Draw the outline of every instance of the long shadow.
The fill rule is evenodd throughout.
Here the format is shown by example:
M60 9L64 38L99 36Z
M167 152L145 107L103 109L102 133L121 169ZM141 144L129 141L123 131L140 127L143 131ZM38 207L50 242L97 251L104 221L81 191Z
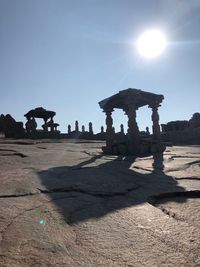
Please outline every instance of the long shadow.
M129 168L135 161L135 157L125 157L121 156L114 158L109 158L103 155L96 155L89 159L73 166L58 167L39 172L39 176L45 188L40 190L43 193L49 194L52 200L55 204L65 220L69 224L73 224L82 221L94 218L96 219L112 212L143 203L147 202L154 196L169 192L179 192L185 191L183 187L178 186L176 181L173 177L165 175L163 171L163 154L154 154L153 171L145 174L139 173ZM179 201L184 201L182 197Z

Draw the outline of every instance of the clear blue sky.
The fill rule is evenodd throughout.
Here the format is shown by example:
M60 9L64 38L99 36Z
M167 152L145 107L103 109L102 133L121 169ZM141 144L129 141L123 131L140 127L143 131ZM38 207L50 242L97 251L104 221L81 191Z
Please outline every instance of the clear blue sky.
M200 0L77 0L0 0L0 113L10 113L17 121L25 121L23 115L32 108L42 106L47 109L57 111L55 119L60 125L60 131L66 132L68 123L74 125L75 120L79 120L80 126L85 123L86 127L89 121L93 122L95 131L100 131L100 125L104 125L105 117L98 105L99 101L128 87L137 88L164 95L165 99L160 110L160 122L165 123L171 120L189 119L194 112L200 111ZM141 58L136 51L134 43L142 31L158 27L165 32L169 41L166 51L158 58L149 60ZM142 131L147 126L151 126L151 111L146 107L138 111L138 123ZM125 125L127 120L122 111L116 111L114 115L114 124L117 130L122 121Z

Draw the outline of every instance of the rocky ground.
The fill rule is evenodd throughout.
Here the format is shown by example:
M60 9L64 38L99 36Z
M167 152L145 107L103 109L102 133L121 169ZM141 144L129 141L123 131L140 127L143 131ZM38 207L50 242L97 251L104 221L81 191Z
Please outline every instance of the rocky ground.
M5 140L1 138L0 143L0 267L9 267L48 266L52 267L77 266L163 266L200 266L200 146L184 146L167 148L164 154L140 158L102 155L101 150L102 142L76 142L72 140L54 141Z

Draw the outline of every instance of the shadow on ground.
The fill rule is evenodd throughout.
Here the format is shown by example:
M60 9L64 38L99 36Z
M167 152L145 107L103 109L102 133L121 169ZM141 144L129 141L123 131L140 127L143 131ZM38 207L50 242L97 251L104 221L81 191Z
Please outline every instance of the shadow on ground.
M183 187L178 186L176 181L173 177L165 175L163 171L163 155L159 154L154 154L153 171L146 174L141 174L129 168L135 161L135 157L108 157L101 155L97 155L76 165L52 168L39 172L39 176L45 189L38 189L43 193L49 194L52 200L68 224L74 224L86 220L94 218L99 218L109 213L122 209L143 203L148 202L150 198L169 192L177 192L184 191ZM176 200L183 202L183 198Z

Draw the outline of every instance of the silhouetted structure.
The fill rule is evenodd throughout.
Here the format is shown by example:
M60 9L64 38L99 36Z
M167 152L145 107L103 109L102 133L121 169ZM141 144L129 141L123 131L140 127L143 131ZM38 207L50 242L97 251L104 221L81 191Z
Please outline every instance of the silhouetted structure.
M72 133L71 132L71 125L68 125L68 134Z
M189 121L185 120L171 121L166 124L161 124L162 130L162 139L167 142L171 142L174 144L200 144L200 113L194 113L192 117Z
M89 132L92 136L93 135L93 131L92 122L89 122Z
M123 90L116 94L99 102L100 107L102 108L106 115L106 147L102 148L104 152L114 154L139 154L147 152L159 152L164 150L164 147L161 143L161 139L159 121L158 108L165 96L151 93L136 89L128 88L130 89ZM141 138L137 124L136 119L136 110L141 107L147 105L151 108L152 112L152 120L153 124L152 128L153 132L153 138L144 142ZM125 139L118 142L115 138L113 131L113 125L112 112L116 109L122 109L127 114L128 118L128 133Z
M78 132L79 132L79 124L77 120L75 122L75 131Z
M33 109L24 115L25 116L27 120L26 125L25 123L26 129L27 137L34 138L51 138L51 137L55 138L59 137L60 132L56 129L59 125L59 124L54 122L53 117L57 114L53 111L49 111L41 107L39 107L34 109ZM37 130L37 127L36 118L40 118L44 120L44 124L42 126L43 130Z
M9 114L5 115L2 114L0 117L0 132L4 134L6 138L20 138L24 137L25 133L25 131L23 127L23 122L16 122L14 118Z
M124 133L124 127L122 123L120 126L120 131L123 135Z

